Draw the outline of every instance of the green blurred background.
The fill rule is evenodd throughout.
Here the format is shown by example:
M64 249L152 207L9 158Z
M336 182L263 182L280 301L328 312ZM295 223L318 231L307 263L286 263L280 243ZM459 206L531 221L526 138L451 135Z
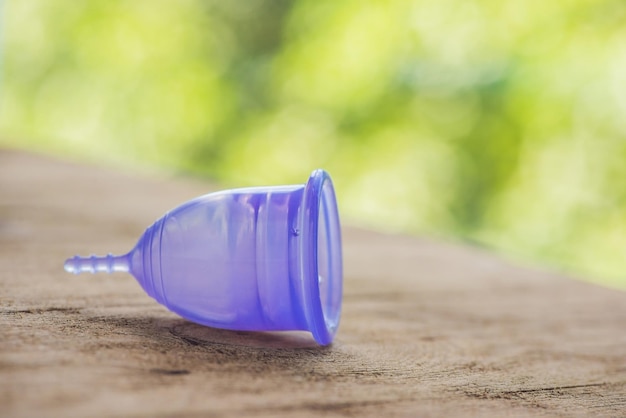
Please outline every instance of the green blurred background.
M613 286L626 287L626 3L622 0L509 0L401 0L379 1L262 0L230 1L219 0L143 1L8 0L4 4L2 22L3 55L0 94L0 145L40 150L104 164L150 167L210 177L226 186L302 183L314 167L329 169L337 186L344 221L375 228L477 243L522 260L549 266Z

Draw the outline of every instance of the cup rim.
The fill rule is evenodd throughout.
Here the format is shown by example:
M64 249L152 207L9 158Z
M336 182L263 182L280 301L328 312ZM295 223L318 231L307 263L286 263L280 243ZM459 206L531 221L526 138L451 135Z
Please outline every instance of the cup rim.
M341 234L338 210L334 188L329 174L321 169L313 171L305 187L303 198L303 209L301 213L301 219L302 231L300 269L303 274L304 288L304 309L309 329L316 341L322 345L326 345L331 343L337 331L341 315L343 280ZM322 209L325 210L326 222L333 233L329 243L335 251L330 251L331 257L335 257L332 262L338 266L337 274L331 274L328 279L334 292L338 292L338 306L334 307L334 312L324 312L327 307L323 306L319 285L318 244L318 227ZM322 208L325 189L330 191L330 198L326 202L326 209Z

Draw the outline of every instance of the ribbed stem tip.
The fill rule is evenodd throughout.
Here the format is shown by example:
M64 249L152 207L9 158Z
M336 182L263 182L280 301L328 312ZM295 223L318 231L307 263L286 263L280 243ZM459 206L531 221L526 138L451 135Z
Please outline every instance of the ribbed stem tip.
M115 256L111 254L104 256L100 256L92 255L88 257L81 257L77 255L66 260L63 266L68 273L79 274L85 272L93 273L102 272L110 273L115 272L128 272L129 268L128 255Z

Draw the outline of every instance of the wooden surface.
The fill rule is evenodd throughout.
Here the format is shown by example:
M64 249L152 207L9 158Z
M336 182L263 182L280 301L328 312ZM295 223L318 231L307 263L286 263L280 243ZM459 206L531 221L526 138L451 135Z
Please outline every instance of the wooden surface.
M342 322L335 344L325 348L316 346L308 334L231 332L194 325L160 307L127 275L69 275L62 270L63 259L76 253L126 252L147 226L170 208L213 187L196 181L145 177L73 164L7 150L0 152L0 416L22 417L85 416L252 416L293 417L314 415L350 416L626 416L626 294L510 264L482 250L407 237L383 235L349 228L344 230L345 294Z

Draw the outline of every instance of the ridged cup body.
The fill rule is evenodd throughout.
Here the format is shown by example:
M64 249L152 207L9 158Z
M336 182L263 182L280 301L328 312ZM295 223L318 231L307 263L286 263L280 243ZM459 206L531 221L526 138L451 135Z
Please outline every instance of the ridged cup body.
M205 195L188 202L171 211L146 230L131 257L131 271L150 295L174 312L192 321L214 327L238 330L309 330L320 344L330 344L338 325L341 307L342 278L339 224L332 185L326 173L320 170L304 185L237 189Z

